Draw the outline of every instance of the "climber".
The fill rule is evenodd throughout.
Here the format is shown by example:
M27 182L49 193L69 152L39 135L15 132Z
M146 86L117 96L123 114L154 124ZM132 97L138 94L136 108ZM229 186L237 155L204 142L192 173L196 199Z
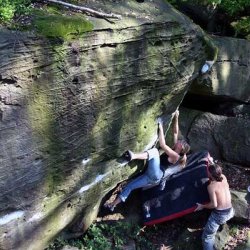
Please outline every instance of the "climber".
M174 123L173 127L174 145L172 149L166 144L163 129L162 119L158 119L158 123L159 141L160 146L165 152L168 163L168 165L173 166L174 169L171 169L171 171L165 171L161 168L159 152L157 148L153 148L141 153L134 153L131 151L126 151L124 155L127 160L129 161L137 159L144 160L148 160L148 166L144 174L139 176L127 184L122 191L113 202L103 205L113 211L117 204L119 204L122 200L124 203L131 191L135 189L149 186L153 185L157 185L161 183L165 184L166 176L178 171L185 167L187 156L186 158L186 153L189 151L190 147L186 141L182 140L178 140L179 127L178 123L179 111L177 110L174 114Z
M202 242L204 250L214 250L214 243L215 235L220 225L224 224L230 219L234 216L234 210L232 207L231 196L227 179L222 173L221 166L217 163L213 162L213 158L209 158L208 175L210 182L207 188L210 200L209 204L201 204L197 203L197 207L195 210L196 212L205 208L209 209L213 209L213 210L204 229L202 236Z

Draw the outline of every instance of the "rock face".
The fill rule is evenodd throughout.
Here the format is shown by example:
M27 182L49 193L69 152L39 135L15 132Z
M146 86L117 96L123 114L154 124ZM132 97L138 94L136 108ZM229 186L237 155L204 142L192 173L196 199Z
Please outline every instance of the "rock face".
M218 47L220 52L219 53L216 64L211 76L212 80L213 92L217 95L224 95L229 96L237 100L248 103L250 102L250 74L249 70L250 64L250 59L248 55L250 54L250 42L246 40L241 39L225 38L215 38L214 41Z
M191 146L194 151L201 149L209 150L213 157L232 163L243 165L249 165L250 161L249 155L250 145L249 139L250 113L250 107L249 103L250 99L250 61L248 55L250 51L250 44L247 40L219 37L214 37L215 44L217 44L219 51L217 59L213 66L212 71L200 78L195 80L189 90L190 96L187 101L192 109L185 109L181 112L183 119L182 132L190 141ZM190 103L195 100L199 103L191 106ZM194 110L195 108L208 111L206 112Z
M250 193L243 192L237 191L233 190L235 191L231 191L233 207L234 207L235 213L234 219L240 221L246 222L248 219L248 207L250 203Z
M244 40L228 38L215 38L215 42L219 48L218 57L211 72L205 76L207 81L195 80L190 89L191 96L188 99L189 102L196 98L199 103L192 106L199 108L206 107L205 110L211 110L214 114L207 112L198 111L189 109L183 110L182 114L184 123L181 125L184 136L190 140L191 147L195 151L201 149L209 150L213 157L224 161L241 165L249 165L250 161L249 154L250 145L249 141L250 107L249 103L250 97L250 77L249 73L250 63L247 52L250 50L250 43Z
M227 96L227 97L238 101L242 104L250 102L250 60L249 56L250 52L250 42L246 40L241 39L237 39L222 37L213 37L213 40L219 49L218 57L214 65L210 74L206 76L207 85L202 84L198 81L193 84L189 92L195 93L200 95L221 96Z
M85 230L95 218L103 196L120 181L128 177L137 168L120 163L117 159L126 148L138 151L151 147L156 139L156 117L163 114L168 118L167 123L171 120L170 115L180 104L190 84L190 80L196 76L202 64L206 58L204 41L200 31L189 20L162 1L140 3L131 1L87 1L90 7L122 15L122 19L113 22L89 16L89 21L93 24L94 30L84 33L81 37L70 42L46 39L33 33L0 30L0 115L1 139L0 152L0 249L44 249L50 240L66 227L72 225L77 218L82 218L81 230Z
M193 151L208 150L212 156L216 159L220 159L229 162L241 165L250 165L250 157L248 153L250 149L250 144L249 140L250 132L250 125L249 118L239 117L229 117L216 115L206 112L206 113L199 111L184 109L181 112L182 116L181 119L183 119L181 123L182 133L190 142L191 147Z

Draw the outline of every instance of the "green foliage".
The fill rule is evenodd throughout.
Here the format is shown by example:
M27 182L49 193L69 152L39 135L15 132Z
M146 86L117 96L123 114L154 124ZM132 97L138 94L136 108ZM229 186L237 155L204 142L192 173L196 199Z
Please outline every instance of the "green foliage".
M248 0L219 0L211 1L213 0L208 0L208 2L213 3L213 2L218 3L218 6L224 10L224 11L230 15L234 15L241 11L243 11L246 7L250 6L250 1Z
M78 35L79 35L85 32L90 31L94 28L92 24L81 17L74 17L59 15L51 15L47 16L37 15L34 22L36 28L39 33L47 37L58 37L62 38L66 40Z
M242 17L241 19L232 23L232 25L234 28L236 32L236 37L239 33L240 34L244 36L249 40L250 40L250 17Z
M56 239L46 250L57 250L61 249L65 245L70 245L78 248L84 250L94 250L98 249L103 250L108 250L112 249L117 250L121 250L130 240L134 241L136 245L136 249L140 250L141 249L154 249L152 244L147 239L147 235L141 235L141 229L138 225L125 222L116 222L113 224L93 224L88 230L84 237L77 239L67 241L63 241L61 238Z
M235 237L237 236L238 232L238 226L234 224L230 227L229 234L230 236Z
M107 224L103 224L97 225L95 224L91 226L86 235L83 239L84 245L83 250L97 249L108 250L113 248L114 250L118 250L122 249L124 245L128 243L131 239L134 241L138 249L153 249L152 245L145 237L141 235L141 230L139 226L135 224L133 224L126 222L117 222L111 225Z
M182 3L188 2L190 4L196 4L200 6L201 5L213 7L217 8L220 12L224 14L224 18L228 19L229 23L233 21L232 25L235 31L235 36L244 37L246 37L249 41L250 39L250 20L249 16L247 17L242 16L250 7L250 0L189 0L191 1L183 0L165 0L175 6L176 8L180 7Z
M169 0L167 1L175 6L182 2L187 2L197 4L207 5L211 4L212 5L216 4L218 8L219 8L223 9L226 13L230 15L234 15L239 12L244 10L245 8L250 6L250 0L201 0L203 1L197 0L193 0L189 1L185 0Z
M29 10L28 7L31 2L31 0L0 0L0 21L7 22L11 20L14 16L16 14L20 14L25 13Z
M60 249L64 246L67 245L67 242L61 238L59 236L54 242L50 244L48 248L44 249L47 250L56 250Z
M87 234L83 237L82 244L83 249L86 250L102 249L105 250L111 249L111 244L106 237L105 238L104 232L106 228L104 225L99 227L95 224L93 224L88 230ZM74 246L75 246L74 240L71 244Z

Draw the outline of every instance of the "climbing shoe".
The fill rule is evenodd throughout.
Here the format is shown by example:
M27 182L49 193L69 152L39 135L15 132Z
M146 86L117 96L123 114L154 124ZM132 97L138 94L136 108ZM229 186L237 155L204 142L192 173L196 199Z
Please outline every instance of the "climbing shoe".
M132 152L129 150L128 150L124 152L122 156L125 160L130 161L132 160Z

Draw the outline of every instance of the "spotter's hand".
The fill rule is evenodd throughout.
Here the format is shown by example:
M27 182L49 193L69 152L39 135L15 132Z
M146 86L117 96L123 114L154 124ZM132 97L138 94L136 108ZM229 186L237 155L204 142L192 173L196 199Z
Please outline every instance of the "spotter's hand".
M204 208L202 204L198 203L196 203L197 207L194 211L197 212L195 211L199 211L203 209Z

